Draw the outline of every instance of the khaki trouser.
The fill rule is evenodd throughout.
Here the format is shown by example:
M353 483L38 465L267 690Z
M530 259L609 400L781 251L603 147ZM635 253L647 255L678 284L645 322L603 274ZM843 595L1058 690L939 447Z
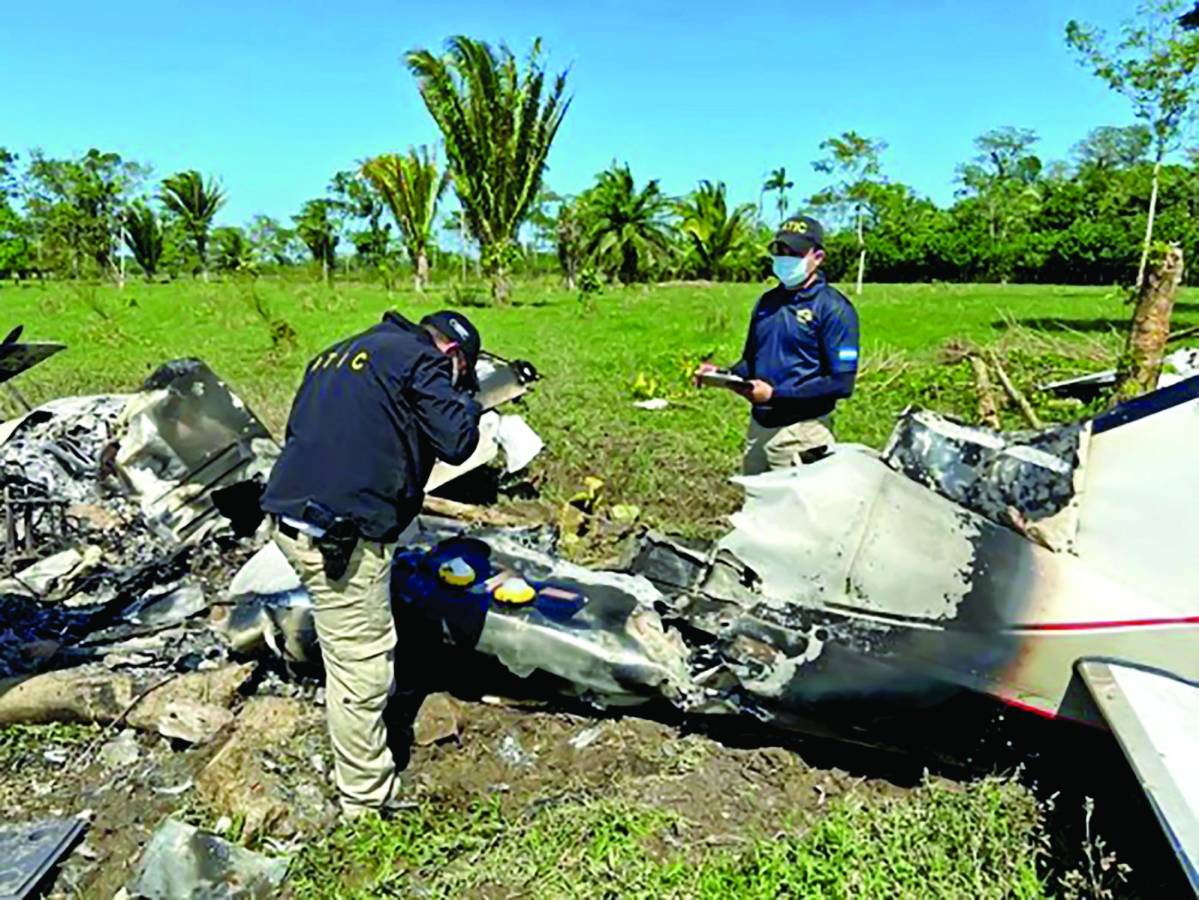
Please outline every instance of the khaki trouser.
M380 808L398 791L396 763L389 745L384 715L395 686L396 629L390 602L389 577L393 546L360 540L340 581L329 581L324 572L321 554L306 534L294 539L275 531L274 540L291 563L313 598L315 624L325 668L327 722L335 759L335 774L343 808L351 813Z
M816 448L833 444L835 440L827 419L809 420L778 428L771 428L760 425L751 415L743 461L743 475L754 475L784 468L794 467L802 464L801 454Z

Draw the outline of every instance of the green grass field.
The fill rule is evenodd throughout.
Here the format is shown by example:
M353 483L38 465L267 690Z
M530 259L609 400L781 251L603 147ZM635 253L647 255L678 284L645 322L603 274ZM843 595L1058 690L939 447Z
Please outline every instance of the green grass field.
M547 452L533 465L542 498L552 508L574 493L588 474L605 479L605 500L637 504L649 525L687 533L715 533L739 499L728 479L737 469L748 407L731 393L691 389L687 375L702 358L731 363L739 353L747 317L759 290L755 285L674 285L607 289L586 310L574 295L543 285L519 285L513 307L471 309L489 350L534 361L545 377L525 404L524 414L546 440ZM65 394L133 388L160 363L183 355L204 358L280 435L293 390L308 358L326 344L375 322L388 307L412 316L455 303L462 293L451 289L391 294L376 285L295 283L262 280L230 283L187 281L164 285L129 284L125 287L61 284L0 289L5 321L25 324L28 339L63 341L70 349L16 382L34 402ZM968 364L941 365L942 348L953 340L993 346L1001 352L1016 382L1026 389L1041 380L1096 369L1114 361L1130 310L1114 292L1095 288L983 285L868 285L858 304L863 330L863 367L855 397L839 406L836 422L838 438L878 446L886 439L896 413L913 403L972 418L977 402ZM658 413L634 409L638 376L672 406ZM1175 317L1178 328L1199 322L1199 305L1183 297ZM1051 420L1077 416L1078 409L1038 401L1041 413ZM1021 427L1014 410L1006 410L1005 426Z
M1030 836L1038 833L1039 811L1029 796L1012 783L985 779L964 793L930 784L908 798L870 803L841 800L815 823L791 824L773 835L751 837L736 851L701 845L679 852L663 841L686 825L675 815L621 799L559 800L533 816L505 816L496 804L480 804L464 816L447 819L427 806L394 823L369 822L343 829L302 856L290 879L297 898L364 898L380 896L582 898L641 897L723 898L844 897L1040 898L1048 895L1036 867L1042 856Z

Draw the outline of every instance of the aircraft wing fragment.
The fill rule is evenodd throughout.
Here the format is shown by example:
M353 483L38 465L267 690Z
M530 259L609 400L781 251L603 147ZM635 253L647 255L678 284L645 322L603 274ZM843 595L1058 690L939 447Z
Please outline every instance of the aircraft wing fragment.
M1077 663L1077 669L1132 766L1192 886L1199 894L1199 769L1194 762L1199 758L1199 687L1160 673L1109 662L1084 660Z

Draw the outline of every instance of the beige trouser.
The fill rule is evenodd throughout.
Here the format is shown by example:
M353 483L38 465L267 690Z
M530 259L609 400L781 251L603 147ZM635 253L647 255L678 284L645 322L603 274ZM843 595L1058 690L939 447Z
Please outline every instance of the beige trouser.
M751 415L743 461L743 475L755 475L778 469L794 467L802 464L801 454L809 450L833 444L835 439L829 427L827 419L809 420L778 428L771 428L760 425Z
M315 624L326 674L326 704L329 733L334 753L336 780L344 810L351 813L383 806L398 788L395 760L388 746L384 714L395 685L394 655L397 635L390 602L389 577L393 546L360 540L340 581L329 581L323 570L322 555L305 534L294 539L275 531L274 539L314 599Z

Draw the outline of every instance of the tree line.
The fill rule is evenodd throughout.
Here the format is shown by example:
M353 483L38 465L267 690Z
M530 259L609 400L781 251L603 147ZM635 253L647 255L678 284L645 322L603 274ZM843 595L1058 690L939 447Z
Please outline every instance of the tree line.
M404 58L443 140L439 148L418 147L365 160L334 174L324 195L308 201L286 222L259 215L243 227L212 227L227 195L217 180L190 169L153 182L148 166L96 148L77 158L53 159L34 149L24 160L0 147L0 277L127 277L126 265L145 277L208 276L209 271L254 273L310 261L326 279L346 267L392 282L404 272L422 289L435 269L464 272L470 261L488 278L496 303L508 299L513 274L556 267L570 286L686 279L757 281L770 273L766 247L776 223L792 211L808 212L826 223L830 276L841 281L864 281L1014 281L1089 284L1140 284L1155 239L1179 246L1185 256L1199 251L1199 151L1185 151L1195 108L1199 16L1177 0L1145 0L1119 34L1111 37L1079 21L1066 24L1064 41L1080 62L1129 102L1138 124L1100 127L1082 137L1068 160L1045 160L1034 131L1017 127L1000 127L976 138L973 156L956 167L954 201L943 207L887 175L885 140L851 131L828 137L811 166L823 184L814 194L797 198L785 165L766 175L756 203L732 204L722 180L704 180L683 197L668 196L656 179L637 180L626 162L616 161L577 196L556 195L544 182L548 154L572 101L566 92L567 72L547 72L539 41L520 59L508 48L461 36L450 39L440 55L418 48ZM442 205L451 190L458 208L447 213Z

